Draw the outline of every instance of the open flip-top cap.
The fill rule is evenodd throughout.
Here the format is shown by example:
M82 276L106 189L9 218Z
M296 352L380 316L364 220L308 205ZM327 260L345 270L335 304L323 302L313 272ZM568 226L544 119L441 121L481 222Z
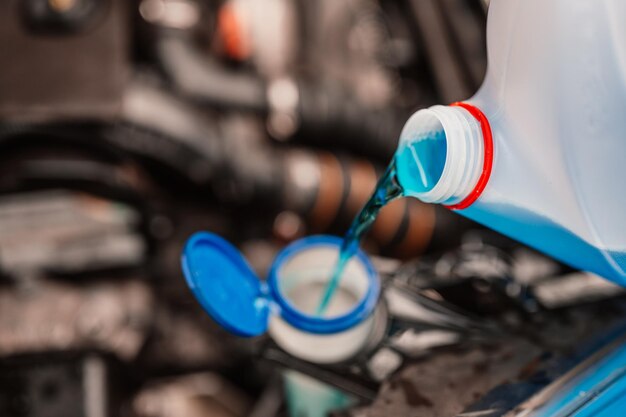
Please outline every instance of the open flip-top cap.
M228 242L217 235L205 232L200 232L193 235L188 241L183 251L182 260L183 271L188 284L197 299L214 320L231 332L241 336L256 336L266 332L270 313L270 306L264 290L264 285L259 279L237 249Z

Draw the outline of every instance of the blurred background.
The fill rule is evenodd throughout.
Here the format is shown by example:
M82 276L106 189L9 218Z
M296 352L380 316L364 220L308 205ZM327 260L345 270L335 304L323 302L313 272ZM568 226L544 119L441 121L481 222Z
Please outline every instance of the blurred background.
M417 108L469 98L479 87L486 70L485 28L488 0L7 0L0 2L0 416L100 417L111 416L167 417L288 415L278 370L298 366L267 360L262 340L242 341L224 333L204 314L185 285L178 260L184 241L196 230L210 230L236 243L262 277L277 251L291 240L314 233L341 234L374 188L377 176L390 160L404 122ZM469 241L489 242L522 260L524 278L570 270L478 227L447 210L406 199L386 206L364 245L385 270L406 273L420 259L440 260L443 252L459 250ZM501 372L486 371L487 349L420 363L438 369L471 369L477 391L437 400L437 393L419 394L409 375L397 380L384 373L345 415L453 415L514 374L546 347L525 340L501 355ZM505 317L518 324L527 312L517 293L477 299L492 290L458 281L446 283L448 301L478 312L517 311ZM607 283L594 293L588 284L584 296L613 297L618 291ZM541 293L561 308L560 290ZM421 368L407 375L429 374Z

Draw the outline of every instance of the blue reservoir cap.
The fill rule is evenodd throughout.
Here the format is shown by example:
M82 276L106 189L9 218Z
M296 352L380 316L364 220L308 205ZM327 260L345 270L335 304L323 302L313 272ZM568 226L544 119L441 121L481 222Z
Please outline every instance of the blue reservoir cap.
M205 232L197 232L189 239L183 251L182 260L183 271L187 282L192 291L202 306L211 316L215 321L229 331L238 335L247 337L260 335L267 330L270 311L270 306L264 290L264 285L253 271L237 249L228 242L217 235Z

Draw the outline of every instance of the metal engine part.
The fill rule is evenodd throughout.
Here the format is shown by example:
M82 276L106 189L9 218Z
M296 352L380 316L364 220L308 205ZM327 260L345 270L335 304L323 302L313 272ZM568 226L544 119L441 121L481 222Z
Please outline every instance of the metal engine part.
M90 119L111 120L118 115L122 91L131 71L129 59L129 3L123 0L81 0L61 1L33 0L10 0L0 3L0 36L3 46L0 50L1 69L0 74L0 120L11 122L34 122L64 119Z

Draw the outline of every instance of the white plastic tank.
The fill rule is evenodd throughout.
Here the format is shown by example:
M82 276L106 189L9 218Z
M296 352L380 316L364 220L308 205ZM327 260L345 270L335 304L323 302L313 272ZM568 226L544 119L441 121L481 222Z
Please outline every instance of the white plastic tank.
M476 95L460 105L438 106L418 111L407 123L402 133L396 160L399 181L407 194L429 202L445 204L462 214L581 269L591 271L626 286L626 0L491 0L488 19L488 72L483 85Z

